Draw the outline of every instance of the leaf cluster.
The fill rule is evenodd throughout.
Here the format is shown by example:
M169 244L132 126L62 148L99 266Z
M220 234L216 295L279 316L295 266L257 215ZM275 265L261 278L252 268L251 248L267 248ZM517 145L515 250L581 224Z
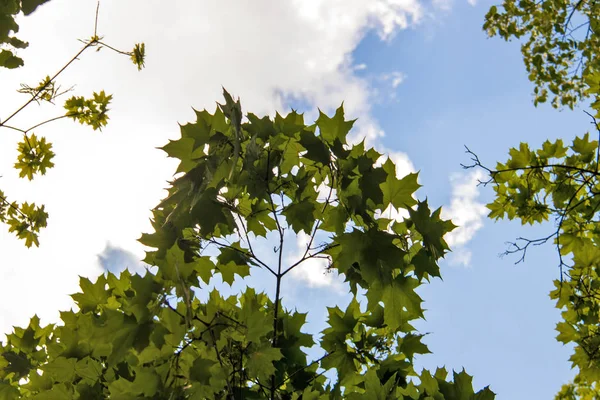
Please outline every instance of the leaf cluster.
M20 204L16 202L9 202L4 194L0 189L0 222L8 225L9 232L14 233L20 239L24 239L26 247L31 247L32 245L39 246L38 235L41 229L47 226L48 213L45 210L44 205L38 206L32 203L24 202Z
M504 0L501 7L492 6L486 15L483 27L489 36L499 36L506 40L513 38L524 39L521 49L530 81L534 83L534 104L545 103L549 98L555 108L566 106L573 108L576 103L586 96L584 77L586 73L600 69L600 60L597 56L600 52L600 4L592 0Z
M572 383L563 385L561 389L555 397L555 400L600 400L600 391L596 383L582 382L581 377L577 376Z
M446 370L416 372L413 367L415 356L430 352L410 322L423 317L422 300L415 290L432 277L440 276L438 261L449 249L443 237L454 225L440 218L440 210L431 211L426 201L417 201L413 196L418 187L416 174L398 179L392 160L379 164L380 154L361 143L350 145L346 139L353 122L345 120L342 106L330 117L322 112L314 125L307 125L296 111L270 118L248 114L244 122L240 103L225 92L225 102L213 114L203 111L196 112L197 121L181 126L181 137L162 147L166 154L181 161L168 195L153 211L154 233L144 234L140 241L151 248L145 261L153 267L142 276L128 274L100 276L96 282L81 278L81 292L72 296L80 310L61 313L62 325L41 327L35 317L26 329L16 329L0 351L0 393L8 400L21 398L210 399L386 399L483 400L495 398L489 387L475 393L470 376L463 371L448 379ZM317 338L303 331L306 315L282 306L281 282L293 269L310 259L324 259L328 268L344 275L353 298L346 308L328 308L327 327ZM229 284L259 268L269 271L276 289L274 299L249 287L236 296L222 297L216 289L206 293L206 286L216 275ZM309 235L309 243L295 262L284 262L285 233ZM388 207L405 209L410 216L400 222L379 217ZM305 349L318 344L324 356L309 361ZM323 374L328 371L336 373L330 380ZM208 295L200 301L201 291Z
M93 93L93 98L89 99L86 99L82 96L73 96L65 102L64 107L67 111L66 116L83 124L90 126L95 130L100 129L108 123L108 105L112 99L112 95L106 95L104 91L99 92L101 93Z

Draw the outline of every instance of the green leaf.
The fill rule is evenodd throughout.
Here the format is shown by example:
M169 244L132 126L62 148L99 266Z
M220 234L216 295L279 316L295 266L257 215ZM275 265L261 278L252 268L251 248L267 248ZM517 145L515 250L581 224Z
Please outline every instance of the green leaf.
M75 367L77 360L73 358L58 357L40 368L47 374L56 382L68 382L72 380L75 374Z
M65 101L64 107L67 111L65 115L82 124L90 125L95 130L101 130L108 122L108 105L112 99L112 95L106 95L104 91L98 93L94 92L92 99L86 99L81 96L73 96Z
M217 268L221 275L224 282L232 285L235 279L234 275L238 275L242 278L248 276L249 276L249 265L239 265L233 262L225 264L218 264Z
M308 199L306 199L299 202L295 202L288 205L283 209L282 214L285 216L288 223L296 234L300 232L301 230L310 235L315 219L314 215L316 210L316 206L315 202Z
M35 11L39 6L49 1L50 0L21 0L21 8L23 12L25 15L29 15Z
M108 298L108 294L105 289L106 281L104 277L100 276L94 284L88 278L80 277L80 286L82 290L82 293L78 293L71 295L79 307L84 312L91 311L95 311L98 306L106 304Z
M241 248L240 242L237 242L228 247L221 247L219 256L217 258L219 262L217 268L221 274L224 282L228 283L229 285L233 284L234 278L234 274L236 274L243 278L249 275L249 262L251 262L250 258L246 250Z
M20 394L17 388L13 386L3 382L0 382L0 400L15 400L19 398Z
M444 235L455 227L450 221L444 221L440 219L440 208L431 215L429 209L426 199L424 202L418 202L417 210L408 209L411 219L417 230L423 238L424 246L434 258L441 257L448 248L447 244L443 238Z
M403 311L423 318L423 311L421 307L422 300L419 295L414 290L419 284L415 278L398 276L390 284L383 287L382 292L382 299L384 303L384 319L386 324L394 331L398 330L406 320L403 321Z
M131 53L131 59L133 63L137 66L139 72L140 71L145 67L145 43L138 43L136 44L135 44L134 48Z
M516 148L511 148L509 152L511 158L507 164L508 168L523 168L529 165L532 159L532 155L527 143L521 143L519 150L515 149Z
M269 344L265 344L250 355L247 362L247 367L250 374L257 377L260 381L266 381L276 371L273 362L280 360L282 356L280 349L271 347Z
M75 373L85 381L88 385L94 385L102 375L103 368L100 362L89 357L87 357L75 363Z
M589 162L595 154L598 147L598 141L589 141L589 133L586 133L583 138L577 137L573 140L573 145L571 146L572 150L582 155L585 161Z
M341 235L344 231L347 223L349 219L348 213L344 207L340 206L336 206L328 205L321 219L323 221L319 228L324 231L331 232Z
M313 135L315 133L305 130L300 133L300 145L307 150L306 154L302 157L317 163L324 165L328 165L330 161L330 154L329 150L327 146L320 137Z
M218 362L208 359L200 358L196 358L190 370L190 378L203 384L208 386L211 375L210 369Z
M424 392L429 396L433 397L439 393L439 388L438 381L433 377L429 371L423 370L419 378L421 383L420 386L420 390Z
M28 43L21 40L15 37L11 37L9 40L9 44L15 48L22 49L26 48L28 47Z
M412 259L411 261L415 268L415 274L420 282L423 278L429 279L429 277L441 277L439 265L438 265L434 256L430 254L426 248L421 248L417 253Z
M170 140L168 144L162 147L161 149L166 152L168 156L173 158L177 158L181 160L181 162L176 172L187 172L194 168L198 163L193 159L193 155L194 146L195 142L193 138L187 137L182 137L181 139L174 141Z
M319 128L320 135L328 144L333 144L336 139L342 144L346 144L346 136L351 129L355 121L356 120L346 121L344 119L344 114L343 103L336 111L334 117L330 118L319 110L319 117L316 122L316 123Z
M426 354L431 353L427 346L420 341L426 336L424 335L417 335L409 333L399 340L399 348L411 361L415 354Z
M385 183L381 184L381 189L383 193L383 203L385 208L390 204L397 209L400 208L406 209L418 203L413 197L414 192L421 186L417 182L418 174L414 173L409 174L400 179L396 178L396 168L393 162L389 159L383 164L383 168L387 173L387 177Z
M7 50L0 50L0 66L10 69L14 69L23 66L24 64L23 60L19 57L15 56L11 51Z

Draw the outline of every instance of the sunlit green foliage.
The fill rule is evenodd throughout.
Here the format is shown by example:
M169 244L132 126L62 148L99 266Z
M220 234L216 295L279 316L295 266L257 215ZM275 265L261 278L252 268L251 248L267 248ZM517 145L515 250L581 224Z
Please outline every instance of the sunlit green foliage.
M322 113L314 125L306 125L301 114L276 115L274 119L249 114L243 123L241 105L225 92L226 102L213 113L196 111L197 122L181 125L181 138L167 144L162 150L180 162L167 196L153 211L154 232L143 235L140 241L151 248L145 260L154 267L143 276L123 272L119 277L110 273L95 280L81 279L82 292L72 296L80 310L61 313L62 324L42 327L35 316L26 329L16 329L0 350L0 398L159 399L384 399L487 400L495 397L487 387L475 394L469 374L455 371L450 382L445 369L417 372L413 366L414 357L430 352L411 322L423 317L422 298L414 291L432 277L440 276L438 261L449 250L443 236L455 226L440 218L440 210L430 211L427 202L412 198L418 186L416 174L399 179L391 159L379 166L380 154L362 143L351 145L345 141L354 121L346 121L341 106L332 118ZM281 281L295 268L311 259L325 259L329 269L343 274L353 298L346 308L328 308L327 327L319 338L302 331L307 315L282 306ZM227 284L253 273L259 267L269 272L275 292L273 299L248 287L239 295L224 297L216 290L206 293L206 284L217 275ZM311 239L296 261L287 263L283 256L289 237L304 231ZM409 211L411 216L400 222L377 217L388 206ZM309 361L305 349L317 343L324 356ZM334 372L332 380L326 379L325 370Z
M595 383L590 384L586 382L581 382L579 377L576 377L574 382L567 384L563 385L559 393L555 396L555 400L600 400L600 391L597 384Z
M489 173L496 192L496 200L489 205L491 218L518 219L530 225L554 218L556 228L548 236L532 240L519 238L506 253L520 253L522 261L531 245L554 242L558 252L561 278L555 282L556 289L550 294L562 312L563 321L557 325L559 342L576 345L571 361L580 371L572 384L564 386L556 399L597 399L597 384L600 379L600 264L598 218L600 181L598 177L599 150L598 145L600 106L600 4L591 0L529 1L504 0L502 7L492 6L487 14L484 28L490 36L499 35L507 40L513 38L524 39L521 49L530 80L534 83L534 104L542 103L551 98L554 107L567 106L571 108L580 100L591 99L595 115L589 113L596 131L574 138L567 146L563 140L546 141L540 149L533 150L525 143L510 151L510 159L505 163L499 163L494 170L483 166L474 154L474 166L484 167Z
M101 93L94 93L92 99L86 99L82 96L77 97L73 96L65 102L64 107L67 111L66 116L83 124L90 126L95 130L100 129L108 123L108 105L112 99L112 95L106 95L104 91L99 92Z
M487 14L484 28L490 36L498 35L507 40L512 38L524 39L521 49L529 78L534 83L534 104L543 103L550 99L554 107L567 106L571 108L585 95L584 74L600 70L600 4L594 0L504 0L501 7L492 6Z
M482 183L494 185L495 199L488 206L491 219L518 219L524 224L534 224L553 219L554 227L547 236L534 239L518 238L505 253L520 254L522 262L531 247L549 242L554 243L558 254L561 277L554 282L556 288L550 294L558 309L562 310L562 321L557 324L558 340L563 343L575 345L570 361L579 371L575 386L563 390L563 399L589 397L568 397L571 389L581 386L581 390L600 381L600 182L600 149L598 141L600 125L590 113L595 131L575 138L567 145L562 139L544 142L540 149L532 149L525 143L509 151L510 157L506 162L497 164L495 170L484 166L476 155L471 152L473 164L468 167L481 167L489 173L489 180ZM588 94L596 97L595 108L599 106L600 88L591 86L587 89Z

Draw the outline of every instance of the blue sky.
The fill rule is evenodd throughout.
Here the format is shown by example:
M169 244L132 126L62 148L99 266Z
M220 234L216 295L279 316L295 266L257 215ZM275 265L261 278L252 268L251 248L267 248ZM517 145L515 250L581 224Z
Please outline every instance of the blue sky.
M510 147L524 140L535 146L549 138L562 137L566 140L587 130L589 122L581 111L557 111L548 106L534 107L531 100L532 87L528 81L517 44L487 38L481 27L487 4L456 3L440 21L427 28L402 31L391 41L382 42L375 31L368 34L351 55L355 65L365 64L358 74L370 80L380 96L375 102L372 113L386 133L382 141L386 147L407 153L420 175L420 197L427 196L435 207L449 203L451 188L450 173L463 171L460 164L470 162L463 145L469 146L489 165L505 160ZM420 358L417 365L429 368L445 365L450 369L467 368L478 388L490 384L500 399L551 399L559 388L574 375L567 360L571 351L556 341L554 327L560 316L548 296L553 280L559 276L555 254L550 245L532 250L523 264L515 265L516 257L498 257L506 248L505 242L522 235L531 237L542 236L550 227L523 227L516 223L485 221L484 226L468 244L473 254L469 267L443 265L443 281L436 280L420 290L425 302L427 321L418 323L419 330L430 333L426 341L434 354ZM311 287L288 287L287 300L302 310L311 312L312 329L320 328L326 315L322 305L343 304L349 297ZM399 69L405 77L396 89L387 87L380 78ZM272 292L272 287L260 283L269 280L269 274L261 273L247 284ZM298 100L285 104L305 112L310 105ZM481 199L485 202L492 198L492 187L481 189Z
M534 107L531 100L532 87L528 81L518 44L487 38L481 28L483 16L490 4L482 3L474 7L456 2L448 16L435 28L404 32L392 43L382 43L370 34L353 53L357 63L368 61L371 73L382 72L398 62L407 76L397 93L397 101L375 106L374 114L387 134L383 141L387 146L404 150L421 172L421 195L427 195L434 204L446 204L449 190L448 171L460 171L460 163L470 162L462 145L468 145L489 167L507 159L508 149L522 141L538 147L544 140L562 137L567 142L589 130L589 118L580 110L559 112L548 106ZM437 281L422 290L428 311L427 322L418 324L421 329L432 333L427 341L434 355L423 358L423 365L430 367L441 363L453 368L465 366L477 385L491 384L499 399L551 399L561 385L573 374L568 361L569 349L555 341L554 325L560 316L548 296L553 280L559 277L556 255L550 245L531 251L523 264L515 265L516 257L497 257L506 247L504 242L520 236L541 237L552 230L552 225L532 229L513 223L487 222L468 245L473 254L470 267L466 269L446 266L443 270L443 282ZM491 188L481 190L482 199L489 200L492 194Z
M48 322L57 319L57 310L72 307L68 294L77 291L78 275L95 276L105 270L138 269L143 250L135 240L148 229L149 209L157 203L176 165L154 148L178 136L177 122L185 123L194 117L189 107L214 109L222 84L241 99L245 110L261 114L294 107L313 117L317 106L330 112L344 100L349 117L358 117L357 135L368 135L370 143L405 164L404 174L412 168L421 172L419 198L427 197L431 205L449 207L458 198L467 201L467 208L453 210L463 216L491 199L492 188L472 189L456 184L468 177L459 165L470 161L462 146L467 145L489 166L506 159L509 148L525 140L535 147L548 138L562 137L566 141L589 130L589 120L581 110L559 112L548 106L534 107L518 44L487 38L481 27L489 2L474 5L458 0L433 2L374 0L374 8L359 0L262 1L229 9L217 0L199 5L190 0L180 0L165 20L162 7L139 0L128 2L102 1L100 27L110 42L125 49L137 40L147 41L147 69L139 74L127 61L104 52L82 58L65 77L65 86L74 82L83 96L100 87L115 95L110 125L99 136L67 122L43 132L55 144L57 167L32 185L12 176L14 138L0 135L0 184L8 194L45 203L52 215L39 249L27 250L6 232L0 230L0 241L6 262L0 265L0 332L26 322L25 317L37 313ZM420 358L417 365L432 368L443 365L473 374L476 387L490 385L500 400L549 399L573 376L568 359L570 351L556 341L554 327L560 315L547 295L559 274L555 252L550 246L534 249L523 264L514 265L515 257L497 257L516 236L541 237L551 226L527 228L515 223L495 223L481 218L481 212L470 215L471 230L456 242L457 254L470 254L469 262L443 262L443 278L421 288L427 320L418 324L433 354ZM33 43L24 55L31 65L22 70L0 73L0 118L20 99L10 93L22 82L38 81L78 50L75 38L85 36L96 1L53 0L22 24L22 36ZM323 305L343 304L349 299L336 276L325 276L316 264L296 275L284 288L286 305L309 312L309 330L319 331L326 314ZM262 271L245 282L272 294L274 288ZM23 282L47 301L42 304L20 293ZM10 306L18 298L20 309ZM244 63L231 55L242 54Z

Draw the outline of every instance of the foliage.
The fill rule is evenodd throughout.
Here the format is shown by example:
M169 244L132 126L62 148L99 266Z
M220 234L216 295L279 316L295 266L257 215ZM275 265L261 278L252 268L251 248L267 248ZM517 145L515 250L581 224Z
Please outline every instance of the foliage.
M73 96L65 100L64 106L66 113L35 124L26 129L8 125L11 119L24 109L33 103L47 102L53 104L57 98L67 93L70 89L62 91L57 82L57 77L87 50L94 47L98 50L104 47L129 57L140 71L144 65L145 47L144 43L136 44L132 52L124 52L107 45L95 31L91 39L82 41L85 46L52 77L48 76L32 87L23 83L18 92L29 96L28 100L14 112L0 122L0 127L19 132L24 136L17 146L18 154L14 168L19 171L19 176L31 180L37 175L45 175L46 171L54 166L52 160L56 154L51 150L52 146L44 137L39 137L32 131L48 123L64 118L69 118L91 127L95 130L99 130L108 123L108 106L112 98L103 91L93 93L91 98L87 99L82 96ZM43 206L37 206L33 203L9 201L4 193L0 190L0 222L7 224L10 232L14 232L19 238L24 239L26 247L39 246L38 235L41 229L47 226L48 214ZM3 44L8 44L22 49L28 45L15 37L10 37L10 32L18 32L18 27L13 17L21 11L27 16L47 0L0 0L0 49ZM1 49L0 54L0 66L11 68L22 66L24 62L9 50ZM96 29L97 27L98 8L96 14Z
M535 224L554 219L556 225L547 236L531 239L519 237L504 254L520 254L519 262L523 261L530 247L553 242L557 250L561 275L554 283L556 288L550 294L558 309L562 310L562 321L557 324L558 340L565 344L574 344L574 352L570 359L573 366L580 370L575 384L565 388L562 395L566 400L575 387L581 393L586 393L585 388L600 381L600 231L599 226L600 206L600 149L598 139L600 135L600 126L595 116L588 113L595 127L594 140L589 133L574 138L570 145L565 145L562 139L544 142L541 148L531 150L527 143L521 143L519 147L510 149L507 162L497 164L495 170L484 166L476 155L468 149L474 163L465 168L480 167L489 174L489 179L482 184L492 184L495 192L495 200L488 205L490 219L520 220L524 224ZM590 86L586 93L597 98L594 107L599 107L600 86Z
M600 4L593 0L504 0L501 7L492 6L486 16L484 28L490 36L498 35L506 40L513 38L525 40L521 48L529 78L534 84L534 104L543 103L550 97L554 107L566 106L573 108L577 101L586 96L584 79L585 73L600 70L600 60L598 56L600 49Z
M17 49L22 49L27 48L29 44L14 36L19 30L19 26L14 18L21 13L26 16L31 14L41 5L50 0L2 0L0 3L0 67L12 69L20 67L24 65L23 59L16 55Z
M532 150L525 142L510 151L510 159L505 163L498 163L495 169L483 166L476 155L467 149L475 162L467 167L481 167L489 173L490 179L483 184L493 184L496 193L495 200L489 204L491 219L517 219L530 224L539 223L552 217L555 221L555 228L548 236L536 239L518 238L505 253L518 253L522 256L517 262L523 261L529 248L552 241L557 249L561 276L550 295L562 313L563 320L557 324L558 341L575 345L572 363L579 371L573 383L563 386L556 399L598 399L597 383L600 379L600 307L598 243L600 239L598 227L599 191L598 169L600 151L596 137L600 132L596 118L600 117L600 4L590 0L556 1L504 0L502 7L492 6L486 16L484 28L490 36L499 35L506 40L513 38L524 39L521 48L529 78L534 84L534 104L545 103L550 95L554 108L565 106L573 108L578 101L591 98L595 115L586 112L592 119L596 131L591 139L589 133L575 138L569 147L562 140L546 141L540 149Z
M576 377L574 382L567 384L563 385L559 393L555 396L555 400L600 400L600 391L597 384L595 383L590 384L590 383L580 381L580 377Z
M393 161L377 164L382 155L360 143L349 145L345 139L354 122L345 120L342 106L331 117L321 113L314 125L306 125L301 114L276 115L273 119L249 114L243 123L241 105L225 91L225 103L214 112L196 111L197 122L181 125L181 137L163 147L166 154L181 161L167 197L153 211L154 232L142 235L140 242L152 248L145 260L154 267L142 276L124 272L118 277L110 273L94 282L81 278L82 292L72 296L80 310L61 313L62 325L41 326L35 316L26 329L17 328L0 351L0 399L32 398L131 399L219 399L229 398L314 399L388 399L483 400L495 398L488 388L474 393L471 376L457 371L449 382L445 368L417 373L413 367L414 357L430 352L410 322L423 317L422 300L415 290L432 277L440 276L438 261L449 250L443 236L455 226L440 218L440 210L430 211L427 201L417 201L412 196L419 186L416 173L398 179ZM307 315L282 307L281 281L295 268L310 259L324 259L329 269L343 274L353 297L347 308L329 307L327 325L319 339L302 331ZM222 297L216 289L207 294L206 286L216 275L229 284L252 273L261 267L273 277L274 299L249 287L238 296ZM302 232L311 238L296 262L284 263L286 239ZM401 222L378 217L388 207L406 210L410 216ZM305 350L318 340L323 356L309 362ZM330 381L323 375L326 370L334 373ZM201 302L200 293L209 299Z

